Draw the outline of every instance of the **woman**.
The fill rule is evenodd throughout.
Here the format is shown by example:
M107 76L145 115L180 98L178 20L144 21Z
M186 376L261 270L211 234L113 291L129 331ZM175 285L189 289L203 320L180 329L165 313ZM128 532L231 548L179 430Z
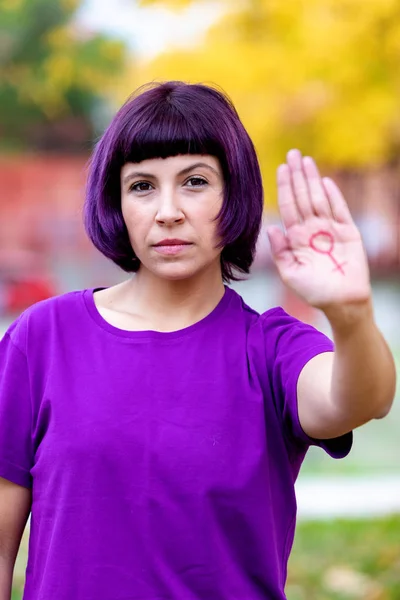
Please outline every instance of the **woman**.
M260 226L263 202L260 172L254 148L232 105L220 92L205 86L172 82L154 86L126 102L95 148L90 168L85 213L86 230L97 248L132 276L114 287L73 292L33 305L10 328L1 343L0 426L0 600L9 600L13 566L23 527L31 510L30 546L24 600L282 600L296 517L294 483L309 445L319 445L337 459L350 452L353 428L387 413L393 400L395 377L392 357L374 322L367 264L361 240L342 195L331 180L322 180L313 161L294 150L278 172L279 205L284 229L269 229L272 251L282 280L310 304L323 310L332 325L335 349L328 338L277 308L258 315L225 283L250 270Z

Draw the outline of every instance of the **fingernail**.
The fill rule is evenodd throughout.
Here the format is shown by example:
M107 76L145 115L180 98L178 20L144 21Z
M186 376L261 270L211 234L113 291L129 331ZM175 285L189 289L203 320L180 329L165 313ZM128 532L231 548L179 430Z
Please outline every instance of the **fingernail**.
M277 170L277 178L280 179L285 179L288 172L288 166L285 164L280 164Z
M299 149L293 149L288 152L287 156L287 160L293 163L293 164L300 165L301 163L302 155Z

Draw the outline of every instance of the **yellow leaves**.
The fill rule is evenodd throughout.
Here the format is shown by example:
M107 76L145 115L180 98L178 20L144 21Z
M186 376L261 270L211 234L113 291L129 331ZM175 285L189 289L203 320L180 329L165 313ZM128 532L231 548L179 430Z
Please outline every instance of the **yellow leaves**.
M58 86L51 80L39 81L30 75L18 89L19 97L22 102L32 102L35 104L40 106L48 118L51 119L61 115L66 110L66 106L64 98L64 90Z
M111 78L97 69L92 66L88 65L84 65L77 74L77 83L84 88L90 90L101 90L103 94L105 90L110 88L113 83Z
M81 0L61 0L61 4L64 9L69 12L72 12L76 10L79 6L81 2L79 1Z
M180 79L191 82L215 83L223 88L231 97L257 148L266 184L267 198L273 199L275 169L290 147L297 147L312 155L328 169L362 167L385 162L400 142L400 118L398 109L400 90L400 6L398 0L269 0L242 0L234 3L220 0L226 7L226 13L210 30L203 43L189 49L165 52L150 63L135 66L125 97L135 87L151 80ZM188 6L191 2L182 0L160 2L142 0L142 5Z
M122 44L118 41L110 40L104 40L100 49L101 58L102 57L108 61L119 61L123 59L124 51Z
M373 89L363 94L361 90L356 94L342 97L326 111L319 114L316 120L316 127L321 137L317 147L319 155L324 162L329 165L334 161L335 165L358 167L378 165L384 163L388 158L388 115L395 114L397 101L396 97L389 90Z
M57 84L57 81L53 78L43 80L43 77L37 77L27 65L19 65L10 69L6 69L3 75L3 80L16 87L19 101L23 103L33 103L39 105L45 113L48 118L52 118L61 114L66 108L64 97L64 88Z
M66 54L51 54L48 58L44 65L44 70L46 77L51 81L53 86L58 86L66 90L71 85L74 76L75 66L70 56Z
M49 119L55 119L68 112L69 108L66 98L67 91L74 87L90 91L102 90L102 93L110 90L116 78L113 72L113 66L121 61L123 56L123 45L118 41L104 39L96 43L96 47L88 51L75 40L71 28L61 27L51 31L47 34L46 41L51 51L35 69L30 69L26 66L15 65L4 73L4 79L17 88L20 102L27 104L34 104L39 106Z
M71 42L72 41L72 37L70 28L65 26L59 26L61 27L56 27L47 33L45 37L46 42L52 50L57 50L66 49Z
M21 9L24 0L2 0L1 5L1 9L7 12L16 12Z

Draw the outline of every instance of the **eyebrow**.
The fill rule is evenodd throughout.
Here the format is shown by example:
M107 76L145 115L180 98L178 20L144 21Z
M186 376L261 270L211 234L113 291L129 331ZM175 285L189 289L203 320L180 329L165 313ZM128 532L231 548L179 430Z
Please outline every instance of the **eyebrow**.
M195 169L201 167L206 168L210 170L219 177L220 173L209 164L202 162L197 162L185 168L178 173L178 176L186 175L186 174ZM156 178L154 174L143 172L135 171L127 174L123 179L123 184L127 183L131 180L138 177L149 178Z

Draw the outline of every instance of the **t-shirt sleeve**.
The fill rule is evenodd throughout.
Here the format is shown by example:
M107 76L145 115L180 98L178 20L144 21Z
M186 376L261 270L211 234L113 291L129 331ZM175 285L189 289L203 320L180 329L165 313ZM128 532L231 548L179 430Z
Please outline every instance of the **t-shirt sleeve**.
M0 341L0 476L19 485L29 488L32 486L31 471L33 460L32 453L32 416L28 367L26 354L18 341L19 325L15 322Z
M300 321L289 315L282 308L276 308L262 314L266 348L267 365L270 376L273 394L277 410L282 420L285 436L294 450L307 447L312 445L322 447L332 458L343 458L349 453L352 445L353 436L352 431L337 438L326 440L320 440L309 437L302 428L299 420L297 396L297 384L300 373L309 360L321 353L334 351L333 342L325 335L313 327Z

